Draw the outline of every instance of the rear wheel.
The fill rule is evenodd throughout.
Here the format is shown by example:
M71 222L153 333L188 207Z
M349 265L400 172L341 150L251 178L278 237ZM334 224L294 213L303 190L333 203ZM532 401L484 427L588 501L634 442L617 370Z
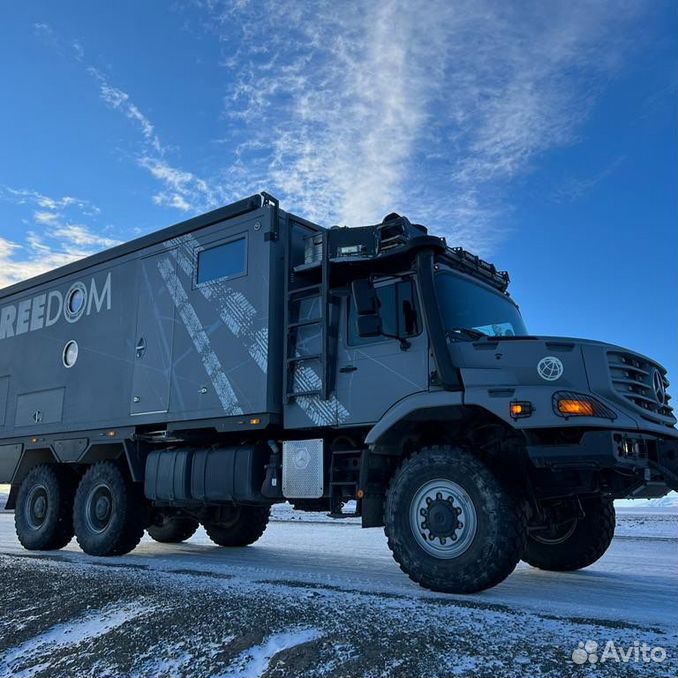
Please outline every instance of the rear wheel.
M526 535L525 518L522 504L506 486L502 484L486 464L468 451L451 447L434 447L422 450L405 461L392 480L387 493L384 520L388 544L401 568L413 580L429 589L454 593L472 593L491 587L499 583L511 573L524 553Z
M205 522L203 524L206 532L212 541L218 545L229 547L239 547L249 545L257 541L263 534L268 523L270 512L270 507L248 506L239 505L222 511L218 520Z
M597 561L607 550L614 535L616 518L612 499L601 497L593 497L580 500L584 515L577 515L578 511L572 510L572 517L547 530L531 533L528 539L524 561L537 568L554 571L571 571L586 567Z
M195 533L199 526L199 520L185 516L175 516L162 514L158 523L150 526L146 529L150 537L158 542L165 543L179 543L188 539Z
M91 555L102 556L122 555L134 549L143 535L145 519L145 508L141 489L131 481L115 463L107 461L98 463L89 468L81 480L76 492L74 507L74 524L77 540L82 550Z
M45 550L60 549L69 543L73 536L72 506L75 489L75 481L68 470L54 465L41 465L34 468L26 475L18 491L15 513L15 529L20 542L27 550Z

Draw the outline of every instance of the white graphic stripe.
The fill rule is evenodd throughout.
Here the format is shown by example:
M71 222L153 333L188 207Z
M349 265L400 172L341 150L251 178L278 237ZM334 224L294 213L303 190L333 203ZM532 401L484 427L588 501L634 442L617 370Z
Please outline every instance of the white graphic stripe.
M177 276L173 266L168 259L161 259L158 263L158 268L172 299L210 379L225 413L231 415L243 414L238 404L236 395L228 379L225 374L218 358L211 346L209 338L205 332L195 310L190 303L187 295Z
M220 281L214 281L209 283L201 284L199 288L204 297L214 303L222 320L234 336L243 340L247 351L252 358L263 372L267 373L268 351L268 328L262 328L258 330L253 327L257 317L256 309L243 294L225 286ZM166 247L176 247L172 251L177 260L180 267L190 279L193 274L193 247L200 248L199 244L190 234L166 243Z
M244 340L248 352L265 375L267 371L268 351L268 328L256 330L252 328L257 314L256 309L243 294L230 288L226 288L218 280L212 283L202 284L199 288L206 300L212 301L216 306L223 322L233 335ZM298 396L296 402L315 425L333 425L337 421L342 424L351 414L333 394L328 400L323 400L318 396ZM192 280L194 270L194 249L202 249L199 243L191 234L168 241L165 245L172 253L182 271ZM294 377L294 385L301 391L319 390L321 385L320 376L312 369L305 365L297 365Z

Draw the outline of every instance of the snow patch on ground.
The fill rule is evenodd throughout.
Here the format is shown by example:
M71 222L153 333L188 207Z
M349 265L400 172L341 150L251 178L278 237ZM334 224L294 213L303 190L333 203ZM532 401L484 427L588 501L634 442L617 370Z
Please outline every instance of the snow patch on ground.
M327 511L311 512L294 510L293 506L288 501L280 504L276 504L272 507L271 516L271 520L276 521L284 521L315 522L345 524L360 524L360 518L351 517L345 518L333 518L328 516ZM356 501L348 501L344 508L344 513L350 513L356 510Z
M645 539L678 540L678 513L674 508L656 507L650 507L639 510L634 508L616 507L616 522L615 537Z
M228 668L223 678L258 678L266 672L274 657L282 652L317 639L324 635L317 629L304 629L295 631L279 633L271 636L263 643L245 650Z
M655 508L678 508L678 492L672 491L665 496L651 499L623 499L615 501L615 506L619 508L621 507L638 509Z
M79 646L95 638L99 637L152 610L150 606L137 603L129 603L121 606L113 604L87 614L81 618L56 625L45 632L11 649L0 657L0 677L29 678L44 670L56 650Z

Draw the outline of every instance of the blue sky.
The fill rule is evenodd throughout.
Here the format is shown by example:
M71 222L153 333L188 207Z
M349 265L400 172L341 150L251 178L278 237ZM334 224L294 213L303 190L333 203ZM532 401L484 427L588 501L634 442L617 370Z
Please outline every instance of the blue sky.
M598 338L641 350L665 363L677 383L676 72L676 3L668 0L649 2L491 2L484 0L392 0L356 2L209 2L5 3L0 11L0 84L4 93L0 114L0 286L263 189L278 195L284 207L326 225L371 223L396 209L512 272L512 289L532 332Z

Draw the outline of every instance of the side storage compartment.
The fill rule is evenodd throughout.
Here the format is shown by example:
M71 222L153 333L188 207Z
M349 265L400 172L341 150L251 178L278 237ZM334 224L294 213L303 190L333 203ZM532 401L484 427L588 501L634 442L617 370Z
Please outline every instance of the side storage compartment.
M187 503L191 501L190 488L190 482L191 464L194 453L191 449L152 451L146 459L144 486L144 493L148 499L162 503Z
M191 476L191 495L193 499L205 503L215 503L230 502L262 504L270 502L260 493L265 475L265 468L271 451L264 445L245 445L237 448L219 448L196 451L193 456Z

